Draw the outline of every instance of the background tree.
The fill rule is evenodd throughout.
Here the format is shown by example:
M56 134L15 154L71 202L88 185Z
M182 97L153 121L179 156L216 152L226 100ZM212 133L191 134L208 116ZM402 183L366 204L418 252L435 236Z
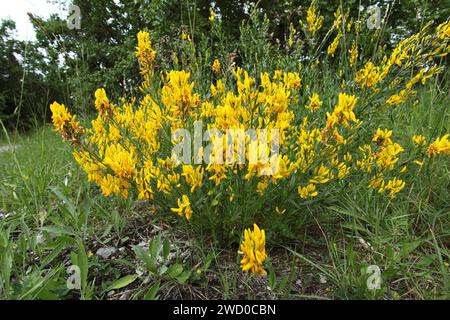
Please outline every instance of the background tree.
M92 110L93 93L97 87L105 87L112 98L135 95L139 80L137 62L133 53L136 42L136 35L139 30L150 30L154 47L158 52L156 68L173 67L171 58L174 53L186 51L180 39L182 33L190 34L195 50L202 51L205 43L214 43L213 48L216 52L209 52L210 57L234 53L238 64L243 53L239 45L240 29L243 24L250 23L250 12L255 9L269 20L268 30L264 32L274 45L285 51L290 25L299 26L299 20L304 21L311 1L295 0L143 0L100 0L96 1L70 0L55 0L66 11L70 3L79 6L82 14L81 30L70 30L67 26L66 17L54 15L46 19L30 15L36 31L36 40L33 44L17 41L13 38L14 23L10 21L3 22L0 29L0 117L12 127L19 117L23 127L27 127L32 120L46 119L48 103L56 99L70 105L79 114L89 114ZM369 5L378 4L383 13L390 8L387 28L383 29L383 37L394 41L418 31L426 21L433 20L437 23L443 22L450 14L450 7L445 0L382 0L378 1L358 0L345 1L345 7L350 8L350 16L356 20L361 13L359 9L360 5L366 10ZM323 25L330 25L334 18L333 13L342 1L314 0L325 20ZM211 31L210 8L214 8L221 26L221 37ZM209 61L204 58L198 63L206 65L199 67L208 68ZM324 27L318 36L323 37L327 31Z

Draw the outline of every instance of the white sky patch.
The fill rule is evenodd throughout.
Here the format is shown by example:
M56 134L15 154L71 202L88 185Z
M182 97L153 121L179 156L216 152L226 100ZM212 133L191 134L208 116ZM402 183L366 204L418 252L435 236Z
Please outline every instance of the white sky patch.
M49 3L47 0L0 0L0 20L9 18L15 21L16 25L16 29L15 38L22 40L29 40L31 41L35 39L35 32L27 14L27 12L31 12L33 15L47 18L52 14L56 13L62 16L66 16L69 14L57 6L59 5Z

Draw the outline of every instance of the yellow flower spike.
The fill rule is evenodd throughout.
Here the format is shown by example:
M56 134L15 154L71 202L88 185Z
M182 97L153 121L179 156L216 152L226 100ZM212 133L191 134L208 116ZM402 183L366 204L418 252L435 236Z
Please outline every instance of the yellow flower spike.
M312 112L314 112L320 109L323 103L320 99L319 95L317 93L313 93L312 96L309 97L309 104L305 107Z
M219 74L221 70L221 65L219 60L217 59L215 59L212 65L212 69L215 74Z
M400 179L394 178L393 180L389 180L386 185L381 188L380 187L379 193L388 192L390 197L393 198L394 198L396 194L400 192L405 186L406 185L404 181Z
M343 123L347 127L349 127L349 121L356 123L358 122L354 113L353 110L355 107L358 99L352 95L348 95L344 93L340 93L338 100L338 105L336 105L332 113L332 114L327 113L327 120L326 127L330 128L338 124Z
M343 36L340 32L335 38L331 44L329 46L327 50L328 55L334 57L336 51L340 42L340 40Z
M103 115L113 111L113 108L109 101L108 97L107 97L105 89L101 88L100 88L96 90L95 95L96 100L95 101L95 106L100 115Z
M187 117L192 115L199 105L200 103L200 98L198 94L194 93L194 83L190 82L190 73L183 71L171 71L166 74L165 84L161 92L161 100L165 108L165 111L173 122L180 123Z
M196 170L192 165L183 165L183 172L181 175L186 178L185 179L187 183L191 186L190 192L192 193L196 190L194 189L201 187L203 183L204 168L201 167L203 166L197 166Z
M264 179L264 180L257 183L257 191L259 195L263 195L267 189L269 184L269 183L268 179Z
M448 140L449 134L447 134L442 137L438 138L432 143L429 146L426 152L426 155L430 158L434 157L441 154L450 154L450 141Z
M310 5L310 6L307 11L307 18L306 18L308 25L308 29L311 33L313 37L315 36L318 31L322 28L323 22L323 16L320 16L320 13L317 13L317 9L314 5Z
M416 91L407 89L403 89L405 90L401 90L398 94L395 94L390 97L386 100L386 104L393 106L399 105L407 101L410 97L415 95L416 93Z
M124 180L128 180L134 177L136 173L136 167L137 161L135 152L132 150L129 151L124 149L124 147L120 144L112 144L106 147L104 156L103 163L112 170L117 177Z
M76 120L76 116L70 114L64 105L54 102L50 107L52 114L52 121L56 132L60 134L63 140L70 141L72 145L79 145L81 142L81 138L84 134L85 130Z
M289 31L290 29L288 44L289 47L292 47L294 41L294 37L296 33L296 29L294 27L293 23L290 23Z
M426 138L422 135L414 135L412 138L413 143L418 147L421 147L426 145Z
M350 170L350 167L343 163L339 163L338 168L337 166L338 172L338 176L337 174L338 179L342 179L349 174Z
M385 183L382 175L380 174L377 175L371 179L370 184L369 182L368 188L375 189L383 188Z
M316 187L314 184L310 184L304 187L299 186L298 189L299 196L303 199L312 198L318 196L318 192L316 191Z
M138 59L140 66L140 73L144 80L140 88L142 92L150 86L150 80L153 76L153 70L155 63L155 59L156 53L153 49L151 45L150 36L148 32L144 31L140 31L137 35L138 45L136 48L135 54Z
M380 69L378 66L374 66L372 62L367 62L364 68L357 72L355 79L355 82L361 86L363 88L370 88L376 86L382 79Z
M438 26L436 31L437 37L441 40L450 39L450 21L448 21Z
M208 18L211 23L215 21L216 17L216 16L215 12L213 8L210 8L210 14L209 18Z
M182 32L181 37L182 40L189 42L191 42L191 38L190 35L184 32Z
M377 129L377 131L374 136L372 140L372 142L376 143L377 145L381 145L385 146L391 144L392 144L391 135L392 137L392 130L384 129L384 131L380 129Z
M171 211L178 214L180 216L186 215L185 216L188 221L189 220L191 219L193 213L190 204L191 204L189 199L186 195L182 195L182 198L177 200L178 207L176 208L171 208Z
M243 255L241 262L241 267L242 271L247 272L251 272L258 275L267 275L267 272L264 270L263 265L264 262L267 257L265 245L265 231L260 229L255 223L253 226L253 231L250 229L245 229L244 234L244 238L240 246L240 249L238 253Z
M353 41L351 49L348 50L349 55L349 59L350 67L353 67L357 61L359 53L358 52L358 47L355 41L354 43Z
M400 144L395 143L382 147L381 149L376 155L376 162L379 168L383 170L387 169L389 170L393 170L394 166L398 161L399 160L398 155L399 154L405 150L399 145Z

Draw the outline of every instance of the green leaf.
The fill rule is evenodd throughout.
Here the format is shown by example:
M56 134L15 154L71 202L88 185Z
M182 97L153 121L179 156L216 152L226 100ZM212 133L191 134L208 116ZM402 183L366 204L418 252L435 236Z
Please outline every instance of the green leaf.
M68 229L56 226L45 226L40 228L41 230L50 233L48 234L53 234L57 236L65 235L69 235L73 236L76 234L72 231Z
M211 253L209 253L205 259L205 264L204 262L203 270L208 270L214 258L214 255Z
M160 282L158 281L149 289L147 293L144 297L144 300L156 300L158 299L157 294L159 290L160 286Z
M13 262L12 254L9 250L5 250L3 254L1 256L0 254L1 268L2 274L0 278L3 282L4 287L4 291L8 294L9 294L10 283L11 275L11 270Z
M161 235L159 235L153 239L150 244L149 248L149 252L152 257L156 259L158 257L161 246Z
M170 242L167 240L165 240L163 244L163 257L164 261L166 261L170 253Z
M82 288L86 288L87 284L88 272L89 267L88 266L88 258L83 244L81 242L79 246L79 251L77 257L78 267L80 268L81 276L81 282Z
M181 275L177 276L176 279L180 284L182 284L186 283L189 278L190 278L191 274L191 272L187 270L183 272L182 271Z
M168 270L168 267L166 265L162 265L159 269L159 270L158 274L161 276L165 274Z
M289 280L287 276L284 277L283 276L280 282L278 290L281 292L283 292L286 287L288 283L288 279Z
M134 274L136 275L128 275L117 280L113 282L109 288L106 290L108 291L120 289L125 287L129 285L135 281L138 277L138 275Z
M51 189L56 196L63 202L67 210L68 210L72 217L75 217L76 215L76 208L72 202L68 200L66 196L56 188L51 188Z
M400 251L400 257L404 258L405 257L407 256L417 248L421 243L421 241L414 241L416 242L406 243L405 243L402 247Z
M51 262L67 247L67 243L64 241L60 241L53 249L48 255L44 256L41 263L41 267L45 267L46 266Z
M168 275L173 278L176 279L183 271L183 266L180 264L173 264L175 265L171 265L168 270Z
M144 263L147 270L155 274L157 273L156 264L156 259L150 256L142 247L138 246L133 246L133 249L137 257Z
M276 276L274 271L272 270L271 269L269 276L269 287L273 290L275 289L276 283Z

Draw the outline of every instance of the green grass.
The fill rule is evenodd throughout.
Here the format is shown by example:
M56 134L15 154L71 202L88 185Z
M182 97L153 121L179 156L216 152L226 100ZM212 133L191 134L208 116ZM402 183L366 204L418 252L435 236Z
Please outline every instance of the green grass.
M267 243L270 259L269 278L261 278L245 275L240 271L236 243L221 248L206 236L198 237L191 228L168 212L150 213L148 203L104 198L96 187L88 183L85 175L73 160L70 148L48 127L42 127L29 134L11 139L18 148L0 153L0 298L5 299L152 299L156 298L235 299L449 299L449 242L450 238L449 167L444 158L435 160L425 170L426 174L411 173L409 188L393 201L366 188L365 184L355 181L353 186L320 207L304 206L302 210L303 229L295 233L290 239L274 237ZM448 131L448 99L430 90L420 94L417 104L402 106L394 123L386 118L386 127L393 127L396 135L406 146L412 133L431 135ZM379 266L382 278L381 289L374 291L367 290L367 267L373 265ZM81 290L68 290L66 282L70 275L66 269L72 265L81 266ZM96 254L97 249L113 246L117 251L105 260ZM3 135L4 146L9 143Z

